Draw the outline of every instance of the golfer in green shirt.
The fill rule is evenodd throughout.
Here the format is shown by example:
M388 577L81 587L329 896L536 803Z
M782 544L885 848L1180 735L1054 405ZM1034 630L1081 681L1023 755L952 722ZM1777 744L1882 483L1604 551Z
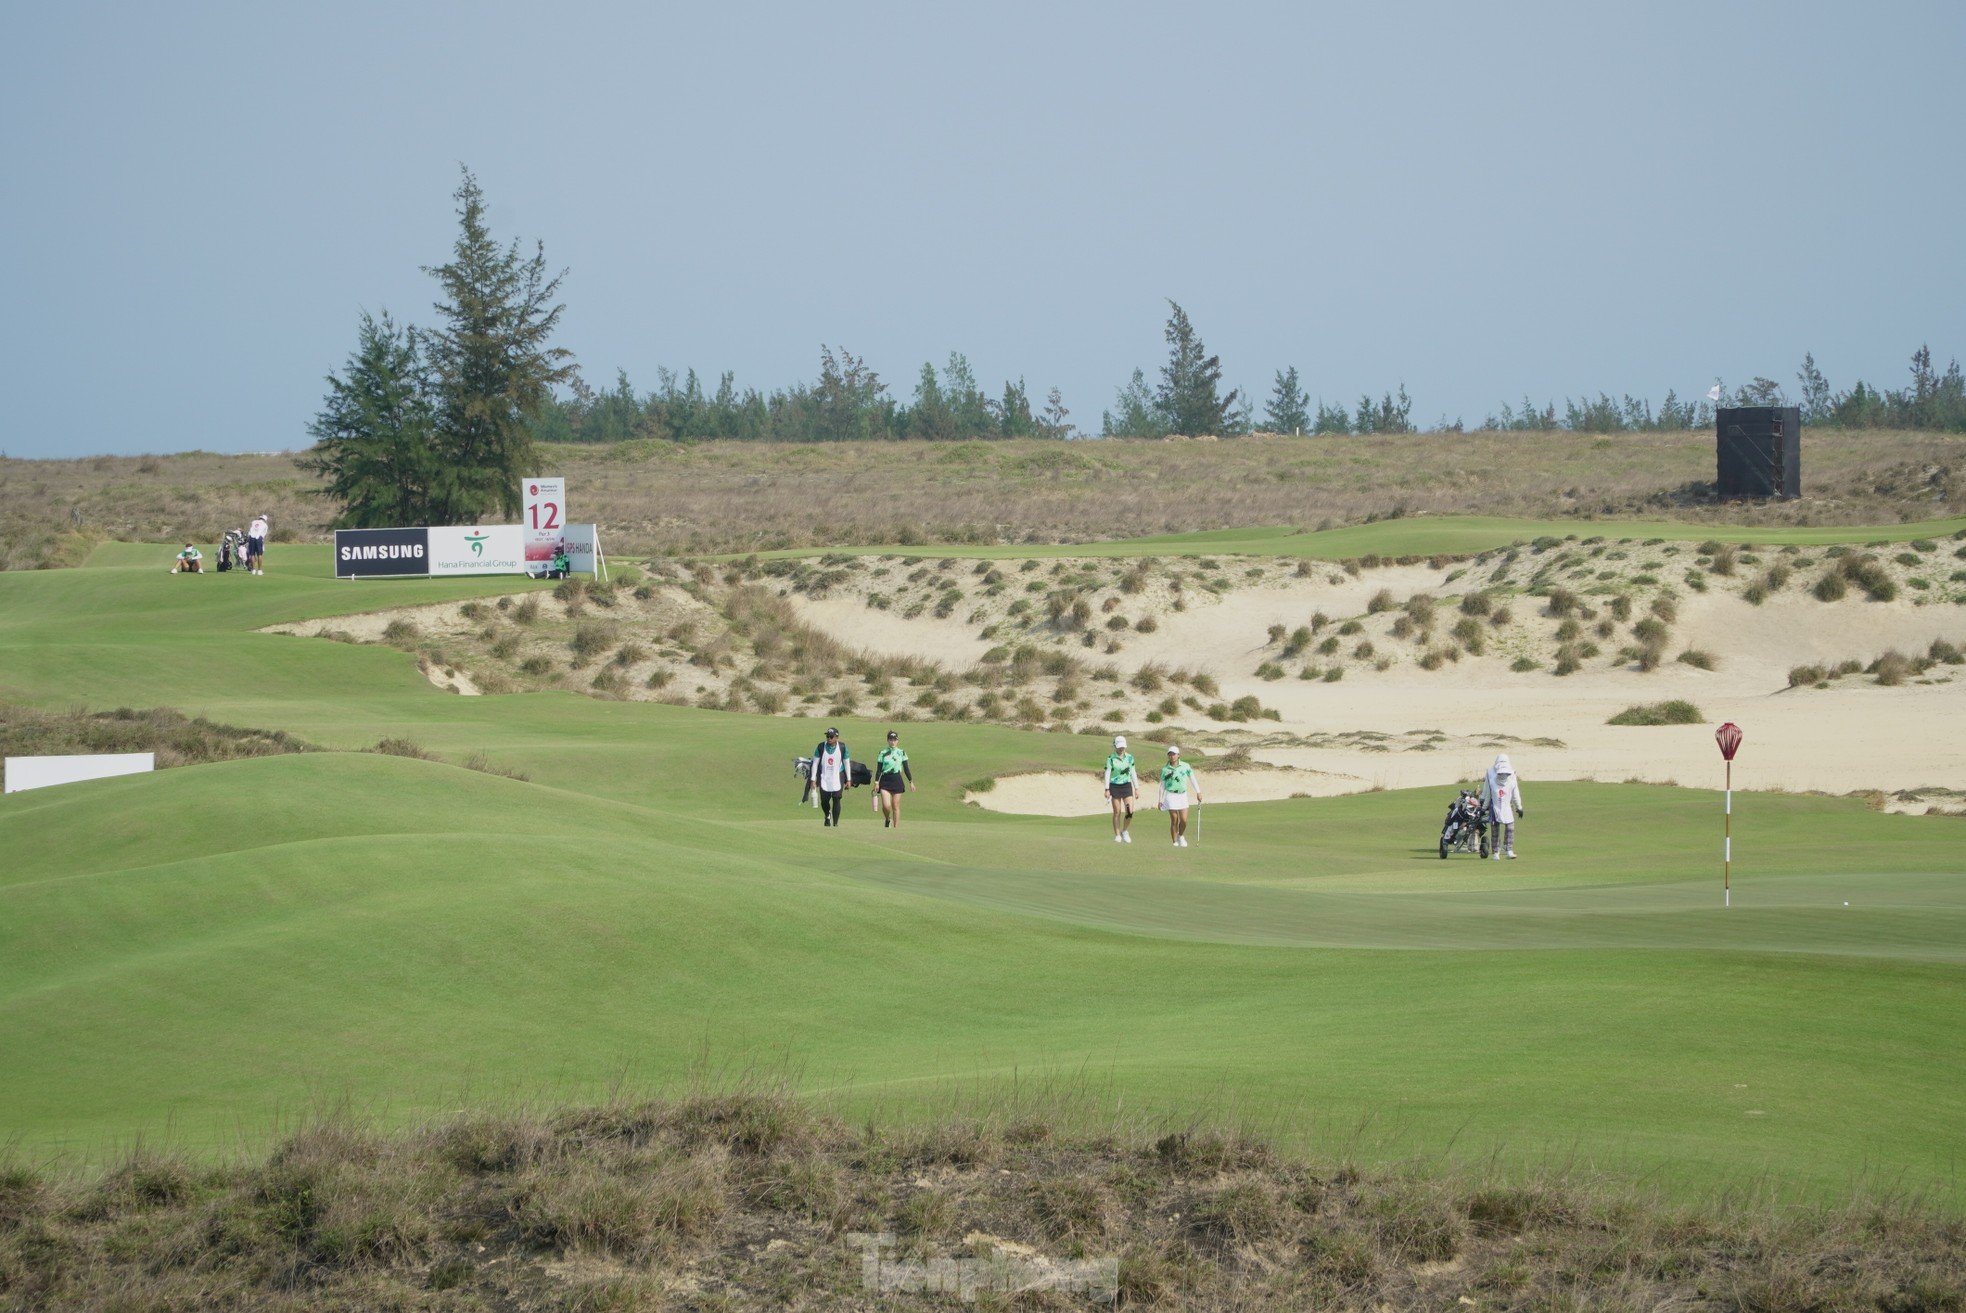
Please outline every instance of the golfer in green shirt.
M1198 779L1192 767L1180 760L1180 748L1172 746L1167 749L1168 762L1160 771L1161 805L1170 816L1170 836L1174 847L1188 847L1186 836L1190 804L1198 808L1202 801Z
M1111 806L1114 842L1130 844L1130 823L1133 812L1132 801L1137 789L1137 770L1134 757L1128 752L1125 736L1116 736L1113 741L1113 750L1106 760L1103 775L1104 794Z
M908 756L899 744L897 732L890 730L887 735L887 746L877 754L874 770L877 805L886 828L900 826L902 793L915 788Z

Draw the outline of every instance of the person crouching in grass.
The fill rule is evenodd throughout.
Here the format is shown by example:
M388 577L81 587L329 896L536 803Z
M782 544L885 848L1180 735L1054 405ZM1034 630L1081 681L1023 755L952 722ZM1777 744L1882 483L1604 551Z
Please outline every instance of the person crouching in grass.
M875 765L876 800L885 828L898 827L900 823L902 795L915 787L908 756L898 743L898 732L890 730L887 735L887 746L877 754Z
M178 555L171 570L172 573L202 573L202 553L194 544L188 543Z
M1199 806L1202 800L1197 778L1192 767L1180 760L1180 748L1171 746L1167 751L1168 761L1160 773L1161 805L1169 814L1172 846L1187 848L1186 834L1190 804Z

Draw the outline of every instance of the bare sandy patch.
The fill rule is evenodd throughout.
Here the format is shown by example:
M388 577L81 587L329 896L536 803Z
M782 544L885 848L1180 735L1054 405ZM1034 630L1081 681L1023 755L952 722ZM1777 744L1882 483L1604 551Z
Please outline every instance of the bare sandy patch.
M852 645L883 653L921 658L963 669L976 661L993 645L979 637L976 628L959 619L922 614L912 618L867 606L864 593L813 598L792 594L789 599L802 620Z

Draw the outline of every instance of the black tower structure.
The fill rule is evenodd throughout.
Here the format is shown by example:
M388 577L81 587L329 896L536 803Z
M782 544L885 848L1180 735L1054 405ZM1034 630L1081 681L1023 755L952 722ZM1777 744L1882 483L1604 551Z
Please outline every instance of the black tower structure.
M1717 409L1717 495L1721 500L1747 498L1799 499L1801 488L1800 455L1801 421L1799 407L1736 407Z

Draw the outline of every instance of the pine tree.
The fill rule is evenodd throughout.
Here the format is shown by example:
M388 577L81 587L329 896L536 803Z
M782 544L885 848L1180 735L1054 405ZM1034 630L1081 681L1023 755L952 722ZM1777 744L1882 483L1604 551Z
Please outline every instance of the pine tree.
M1351 431L1350 415L1342 404L1328 405L1320 400L1313 422L1313 431L1322 434L1345 434Z
M1829 383L1814 361L1812 353L1807 352L1797 377L1801 387L1801 419L1806 424L1820 424L1830 419L1834 406L1834 396Z
M1293 366L1277 374L1274 391L1267 405L1264 422L1267 431L1284 434L1299 434L1311 428L1309 398L1300 385L1298 370Z
M1784 405L1786 400L1779 382L1758 375L1736 391L1732 405L1739 407L1775 407Z
M877 373L866 366L865 361L842 348L822 347L820 380L807 399L810 406L810 438L820 441L860 440L890 436L893 406Z
M990 436L997 429L997 418L990 400L979 387L973 370L965 355L952 351L942 373L942 392L953 417L959 436L967 438Z
M1064 439L1069 437L1074 430L1074 426L1069 422L1069 411L1063 403L1060 389L1055 386L1048 391L1044 407L1038 421L1038 436L1050 439Z
M1908 428L1919 429L1936 428L1934 402L1938 392L1938 380L1928 343L1922 345L1911 357L1911 386L1903 391L1886 395L1900 414L1899 422Z
M428 358L438 398L435 441L440 463L432 493L431 520L439 524L474 523L493 511L515 518L521 506L519 484L534 462L529 425L551 398L553 388L575 376L570 352L547 344L565 307L553 302L565 272L549 276L541 243L525 258L516 242L499 248L486 228L484 197L468 168L456 192L460 228L450 264L424 269L439 281L443 297L435 306L442 326L428 335Z
M1181 306L1170 300L1171 314L1163 334L1169 347L1169 362L1163 367L1161 384L1155 395L1155 402L1167 431L1186 435L1221 434L1230 427L1229 418L1239 393L1232 391L1224 397L1219 390L1222 371L1219 356L1210 356Z
M1031 411L1025 381L1021 377L1014 382L1006 381L1003 397L996 407L1000 434L1006 438L1018 438L1032 436L1036 431L1036 422Z
M418 526L432 522L431 491L438 463L433 443L433 413L418 333L414 329L399 328L385 312L379 319L363 313L358 343L341 376L328 375L329 391L319 414L307 427L316 444L296 460L299 466L326 479L320 493L342 504L336 527Z
M1109 436L1162 437L1168 433L1165 416L1158 407L1154 394L1145 380L1143 370L1136 368L1127 385L1118 391L1115 410L1104 412L1102 416L1102 431Z
M907 431L909 437L924 440L947 440L958 436L955 416L948 404L932 364L924 363L916 387L914 405L909 409Z

